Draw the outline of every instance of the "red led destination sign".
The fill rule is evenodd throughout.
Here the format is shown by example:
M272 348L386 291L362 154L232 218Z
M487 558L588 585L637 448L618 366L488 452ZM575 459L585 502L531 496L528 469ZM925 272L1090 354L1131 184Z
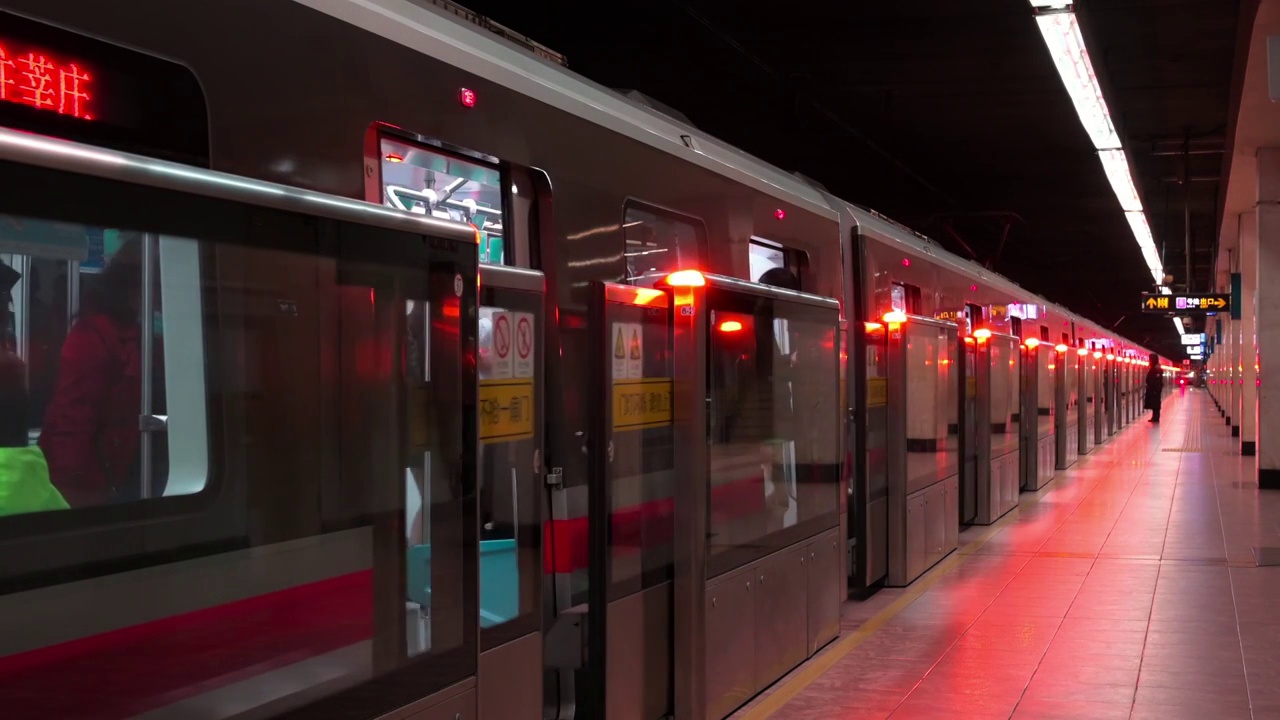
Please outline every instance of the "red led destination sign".
M101 38L81 34L50 23L0 10L0 126L67 139L93 145L204 166L208 165L209 127L208 112L202 89L192 70L181 64Z
M0 102L14 103L84 120L92 120L91 107L91 84L93 79L83 63L58 58L39 48L24 45L0 38Z

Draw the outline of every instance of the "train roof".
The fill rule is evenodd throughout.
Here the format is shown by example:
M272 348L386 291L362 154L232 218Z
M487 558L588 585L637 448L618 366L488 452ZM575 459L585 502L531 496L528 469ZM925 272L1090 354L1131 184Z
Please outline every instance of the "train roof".
M591 81L448 10L412 0L294 0L303 5L447 63L482 78L666 152L796 206L834 220L837 216L818 191L785 171L741 151L677 119Z
M1049 312L1071 318L1078 330L1106 338L1113 338L1144 352L1151 352L1138 344L1081 316L1077 313L1027 290L1015 282L971 260L965 259L945 249L930 239L876 212L828 195L829 201L842 205L861 231L885 242L895 244L908 252L973 280L1027 302L1042 306Z

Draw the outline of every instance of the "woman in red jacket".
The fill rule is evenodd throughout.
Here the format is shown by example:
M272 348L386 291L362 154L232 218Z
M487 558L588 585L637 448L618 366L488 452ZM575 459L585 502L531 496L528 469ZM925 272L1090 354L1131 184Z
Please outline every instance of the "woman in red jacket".
M138 456L140 442L139 419L141 407L141 360L140 313L142 285L141 246L136 240L129 240L121 246L105 270L83 294L79 315L62 346L57 383L44 418L39 443L47 459L52 481L73 508L92 506L135 499L141 496Z

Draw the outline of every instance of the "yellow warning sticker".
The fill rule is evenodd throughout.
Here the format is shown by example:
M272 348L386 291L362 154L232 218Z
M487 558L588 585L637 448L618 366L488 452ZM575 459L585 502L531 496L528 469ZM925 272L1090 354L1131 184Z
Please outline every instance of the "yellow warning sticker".
M613 431L635 430L670 425L673 419L672 404L672 378L646 378L641 380L614 382L613 387Z
M534 424L535 406L532 380L489 380L481 382L478 393L480 437L483 444L507 442L532 438L534 434Z
M887 380L884 378L868 378L867 383L867 407L875 407L887 405Z

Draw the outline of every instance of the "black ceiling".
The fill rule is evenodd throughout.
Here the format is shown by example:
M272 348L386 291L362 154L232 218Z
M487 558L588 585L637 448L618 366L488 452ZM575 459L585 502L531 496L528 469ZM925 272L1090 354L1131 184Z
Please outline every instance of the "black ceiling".
M685 114L698 127L785 169L815 178L844 199L873 208L933 237L951 251L978 259L1030 289L1151 346L1179 353L1169 320L1136 313L1139 293L1151 289L1149 273L1090 142L1058 77L1027 0L814 0L793 6L723 0L616 0L604 5L575 3L566 8L521 0L468 0L467 6L567 56L570 68L608 87L637 89ZM1210 280L1220 168L1235 45L1238 0L1076 0L1087 44L1131 160L1164 264L1178 286L1186 282L1182 144L1188 137L1193 284L1203 290Z

